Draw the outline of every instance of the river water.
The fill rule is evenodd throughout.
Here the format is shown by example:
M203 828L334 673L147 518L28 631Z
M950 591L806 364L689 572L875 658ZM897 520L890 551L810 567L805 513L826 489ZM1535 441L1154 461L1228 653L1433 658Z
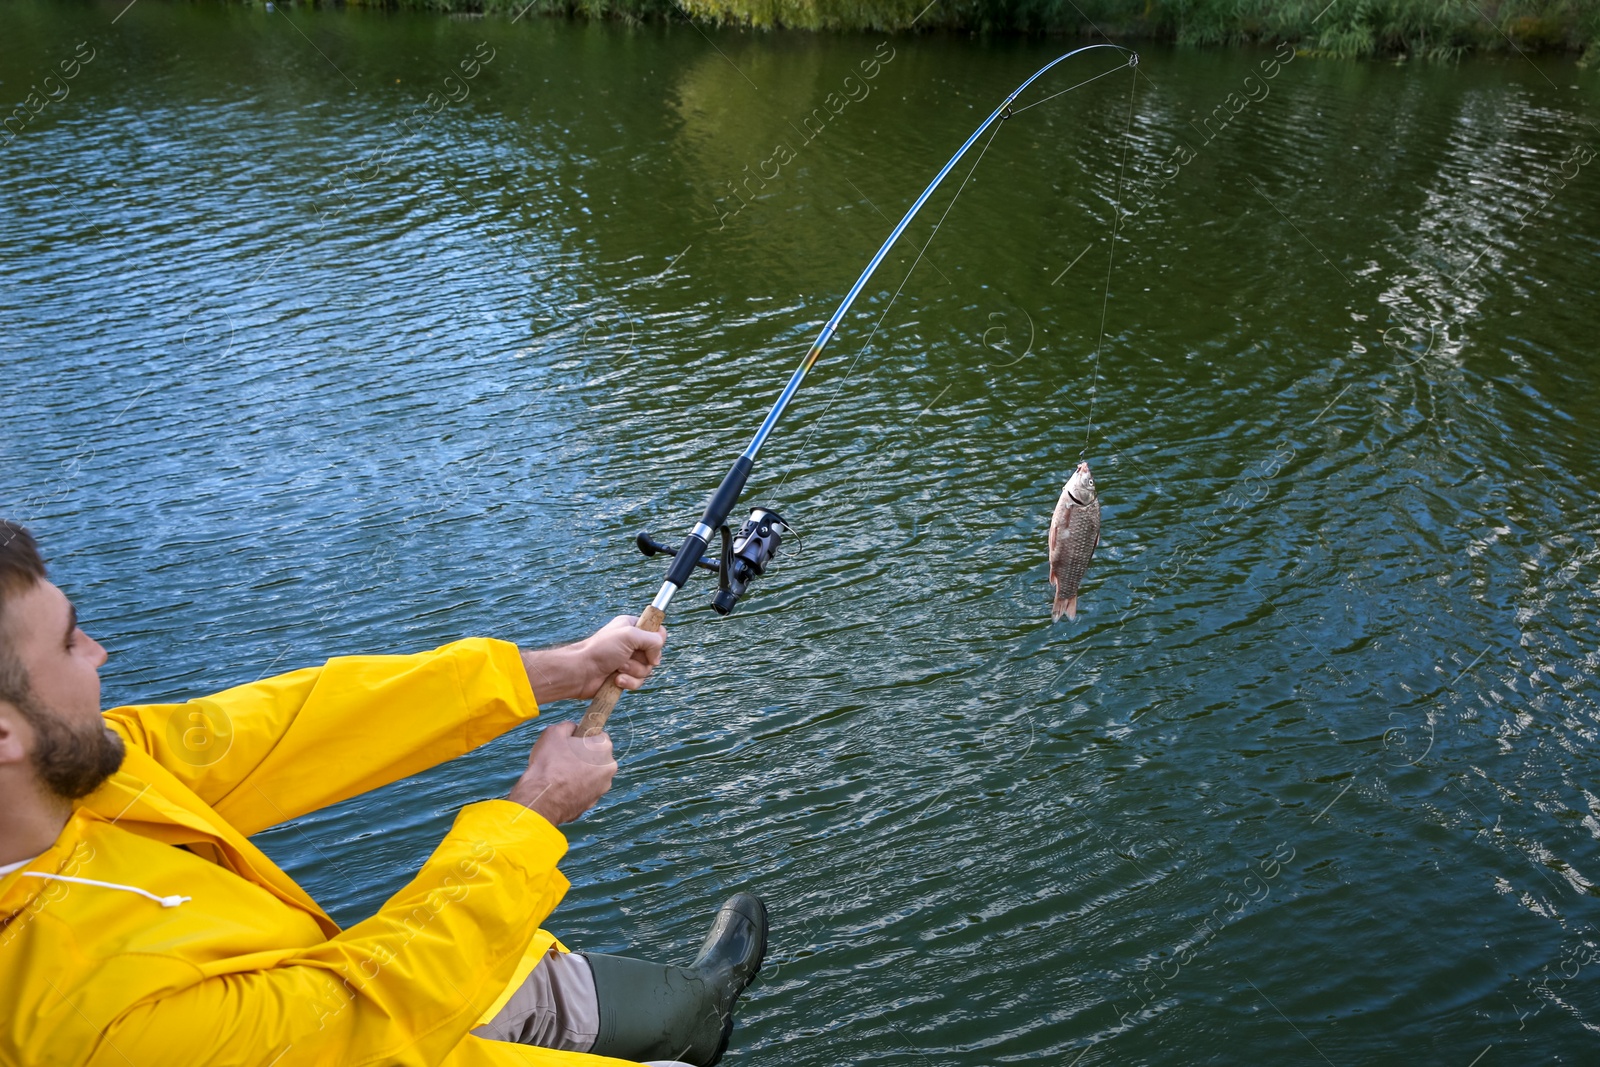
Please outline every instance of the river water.
M779 508L801 531L734 617L716 618L704 580L674 602L667 664L613 721L624 770L603 806L572 829L571 891L549 925L572 946L684 959L721 898L743 887L765 896L775 919L769 966L745 1006L729 1062L794 1065L1592 1063L1600 1036L1600 786L1595 785L1600 238L1600 77L1567 61L1511 57L1438 67L1153 46L1133 72L1109 49L1074 57L1021 103L1106 75L1005 121L947 215L963 164L883 266L762 455L746 500ZM891 223L1003 93L1067 45L1042 41L749 35L678 25L642 27L120 1L5 5L0 104L25 107L0 150L5 377L0 512L33 526L90 631L108 645L107 703L182 698L343 653L411 651L476 633L535 643L571 639L650 600L664 570L631 547L639 529L678 538ZM415 778L262 834L260 843L344 922L359 920L404 882L466 802L504 793L525 759L530 730ZM1086 446L1104 501L1104 536L1073 623L1050 624L1044 530L1062 482ZM24 101L51 69L76 70L35 113Z

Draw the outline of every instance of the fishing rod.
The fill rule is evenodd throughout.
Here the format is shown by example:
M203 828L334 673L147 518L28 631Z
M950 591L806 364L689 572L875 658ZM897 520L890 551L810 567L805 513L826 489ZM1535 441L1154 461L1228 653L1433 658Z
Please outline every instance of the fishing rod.
M637 545L646 556L664 553L674 557L657 595L639 616L637 626L647 631L659 631L672 598L686 584L697 567L719 574L719 589L712 606L720 615L730 614L753 580L761 576L781 544L781 530L790 528L778 511L755 506L736 535L731 533L726 520L743 491L756 456L859 294L922 207L970 148L991 125L1014 114L1010 105L1032 84L1055 66L1076 55L1099 49L1112 49L1127 54L1129 67L1138 66L1138 52L1113 44L1095 44L1077 48L1047 63L1012 91L966 140L921 193L877 251L816 338L749 443L709 499L701 517L677 549L657 542L646 533L638 534ZM574 734L584 738L602 732L623 690L609 679L592 699ZM701 556L720 532L722 553L716 563Z

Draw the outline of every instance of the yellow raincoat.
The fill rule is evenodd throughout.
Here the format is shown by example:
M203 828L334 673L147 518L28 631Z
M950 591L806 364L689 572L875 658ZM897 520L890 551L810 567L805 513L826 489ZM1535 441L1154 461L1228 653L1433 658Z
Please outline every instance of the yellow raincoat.
M123 768L79 805L52 849L0 880L0 1064L34 1067L189 1067L400 1064L404 1065L602 1067L625 1061L482 1040L467 1032L493 1015L556 939L539 928L570 884L556 868L567 841L546 819L508 800L468 805L417 876L370 918L343 931L247 836L463 754L536 715L539 710L515 645L472 638L413 656L347 657L184 704L118 708L105 715L129 748ZM129 888L164 898L189 898L169 907Z

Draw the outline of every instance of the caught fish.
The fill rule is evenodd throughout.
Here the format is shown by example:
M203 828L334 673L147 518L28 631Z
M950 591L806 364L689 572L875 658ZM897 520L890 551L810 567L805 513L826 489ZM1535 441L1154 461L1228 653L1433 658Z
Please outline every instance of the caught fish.
M1079 587L1098 544L1100 531L1100 507L1088 462L1080 462L1064 487L1053 514L1049 531L1050 582L1054 585L1053 621L1058 621L1063 613L1071 620L1075 620Z

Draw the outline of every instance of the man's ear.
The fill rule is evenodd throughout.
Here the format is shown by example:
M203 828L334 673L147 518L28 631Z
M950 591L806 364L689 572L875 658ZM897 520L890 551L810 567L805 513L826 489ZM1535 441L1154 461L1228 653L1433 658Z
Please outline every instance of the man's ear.
M18 708L8 701L0 700L0 766L28 762L33 730Z

